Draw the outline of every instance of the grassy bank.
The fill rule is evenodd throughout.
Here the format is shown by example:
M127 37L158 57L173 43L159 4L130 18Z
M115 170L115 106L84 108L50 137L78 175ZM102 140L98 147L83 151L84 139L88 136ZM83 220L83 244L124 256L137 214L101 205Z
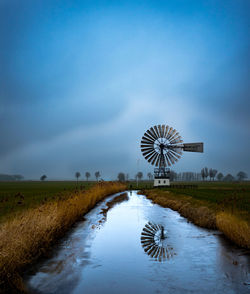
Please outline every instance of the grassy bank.
M231 186L213 185L210 186L206 185L202 185L195 189L173 189L152 189L144 190L143 193L154 202L164 207L168 207L179 212L182 215L197 225L211 229L218 229L225 234L228 238L241 247L250 248L250 233L249 208L250 194L249 192L250 184L242 186L238 185Z
M85 182L79 181L78 185L75 181L46 181L42 182L40 181L16 181L14 182L0 182L0 222L4 221L8 218L16 217L19 212L23 212L24 210L36 207L47 202L58 200L66 199L70 195L75 192L79 190L83 191L88 189L93 186L96 182Z
M58 199L53 201L49 201L30 209L26 209L19 213L13 218L8 218L0 224L0 288L3 293L9 291L8 293L19 293L25 290L21 278L21 272L25 267L45 253L51 245L67 231L72 225L76 221L80 218L106 196L126 189L126 186L120 183L107 183L96 184L96 185L85 191L79 189L73 193L69 194L63 199Z

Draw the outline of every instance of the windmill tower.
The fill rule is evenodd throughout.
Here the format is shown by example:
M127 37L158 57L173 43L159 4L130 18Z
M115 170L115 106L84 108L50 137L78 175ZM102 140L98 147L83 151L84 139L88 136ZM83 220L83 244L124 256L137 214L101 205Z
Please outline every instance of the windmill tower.
M177 162L181 157L183 151L194 152L203 152L203 142L195 143L184 143L181 137L177 131L171 127L167 125L159 125L149 128L144 134L141 141L141 150L143 155L148 162L155 166L154 173L154 187L165 186L170 186L170 171L169 167Z

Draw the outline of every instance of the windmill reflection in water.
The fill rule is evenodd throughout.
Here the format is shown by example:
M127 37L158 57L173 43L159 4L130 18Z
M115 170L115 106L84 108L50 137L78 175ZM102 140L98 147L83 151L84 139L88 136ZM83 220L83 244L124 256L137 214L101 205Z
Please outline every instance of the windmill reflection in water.
M141 243L144 250L148 255L158 261L166 261L164 260L169 259L175 255L175 254L172 247L171 246L167 244L167 238L164 231L164 227L161 225L148 222L143 229L141 235Z

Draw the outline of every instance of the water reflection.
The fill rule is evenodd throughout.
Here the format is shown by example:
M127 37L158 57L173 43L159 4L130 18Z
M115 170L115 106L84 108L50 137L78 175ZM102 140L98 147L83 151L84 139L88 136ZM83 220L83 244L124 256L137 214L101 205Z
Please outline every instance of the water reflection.
M249 293L249 258L246 254L240 256L243 252L235 248L226 240L222 241L221 237L217 232L200 228L190 223L176 212L154 204L142 195L137 195L136 191L126 194L119 193L111 196L99 204L85 216L85 221L79 222L65 238L60 241L52 256L36 266L27 274L26 284L31 293L54 294L80 294L84 293L119 294L135 293L140 292L145 294L160 293L171 293L176 294L191 293L244 294ZM124 202L119 202L122 198Z
M174 256L173 248L167 244L167 237L163 225L155 224L148 222L143 229L141 233L141 243L144 250L150 257L155 259L155 260L160 262L170 258Z

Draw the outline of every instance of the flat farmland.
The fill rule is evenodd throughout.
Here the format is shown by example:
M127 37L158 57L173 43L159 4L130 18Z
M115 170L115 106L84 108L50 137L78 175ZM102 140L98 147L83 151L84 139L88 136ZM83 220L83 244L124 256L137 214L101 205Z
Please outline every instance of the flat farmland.
M97 182L93 182L79 181L77 185L77 181L43 181L45 182L37 181L22 181L20 182L0 182L0 222L7 219L7 218L11 218L20 212L25 210L29 208L32 208L44 203L52 201L66 199L71 195L79 190L86 190L93 186Z

